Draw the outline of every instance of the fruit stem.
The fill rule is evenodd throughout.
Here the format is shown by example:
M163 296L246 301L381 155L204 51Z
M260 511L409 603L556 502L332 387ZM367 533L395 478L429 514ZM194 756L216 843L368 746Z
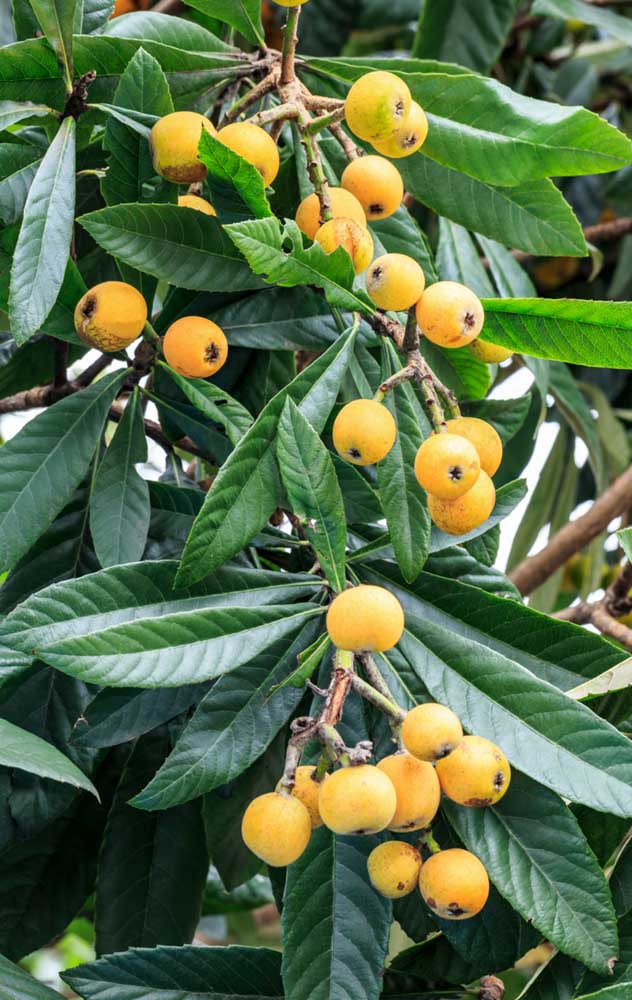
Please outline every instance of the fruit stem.
M302 6L298 5L289 9L285 27L282 48L281 71L281 84L286 85L292 83L295 79L295 59L296 47L298 40L298 23Z
M154 347L158 353L162 348L162 340L148 320L145 324L143 332L143 339Z
M374 687L356 675L355 673L352 678L352 687L359 695L372 704L400 726L404 719L405 715L404 711L390 698L390 691L388 698Z
M277 87L279 80L279 71L277 67L273 67L265 78L229 108L224 117L226 122L230 122L235 120L249 107L265 96Z
M371 685L386 698L393 701L392 694L379 668L371 655L367 653L359 655L359 657L363 670Z
M428 828L422 832L418 841L418 845L420 849L425 847L432 854L436 854L440 852L441 848L437 841L433 836L431 828Z
M295 103L287 102L272 108L258 113L248 119L248 123L261 126L277 121L289 120L298 118L299 114L299 109Z
M332 125L334 126L340 123L344 118L344 107L342 107L311 120L305 128L305 133L309 135L314 135L325 129L330 129Z

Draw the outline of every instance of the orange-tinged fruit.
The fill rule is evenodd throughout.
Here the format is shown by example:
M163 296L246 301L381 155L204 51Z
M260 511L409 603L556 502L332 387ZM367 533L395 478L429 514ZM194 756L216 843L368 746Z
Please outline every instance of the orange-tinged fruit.
M442 790L448 797L462 806L475 807L483 807L495 804L504 796L509 787L511 776L510 766L504 754L495 744L483 737L477 736L465 736L452 753L437 762L436 769Z
M83 295L75 307L74 318L75 329L82 341L92 347L104 352L114 352L124 349L140 336L147 320L147 308L145 300L141 293L131 285L118 281L106 281L93 287Z
M341 180L342 188L353 195L361 205L367 220L372 221L389 217L398 209L402 201L404 193L403 181L398 170L388 159L374 155L365 155L350 162L344 170Z
M468 349L476 358L484 363L489 364L500 363L507 360L513 356L513 350L484 341L479 336L468 345Z
M218 132L217 137L221 142L250 163L259 171L266 187L273 183L278 173L280 165L279 153L275 142L265 130L258 126L245 122L237 122L225 126Z
M489 896L489 879L485 868L477 857L464 849L454 848L434 854L423 864L419 879L420 892L426 903L433 912L444 919L463 920L471 918L482 910Z
M291 794L301 801L308 811L313 829L322 826L322 821L318 807L318 801L321 782L314 780L313 776L316 771L316 767L309 765L302 765L297 768L294 788ZM280 791L281 781L277 786L277 791ZM327 780L328 776L326 774L323 780Z
M281 794L276 791L257 796L248 806L244 814L241 827L242 837L247 847L259 858L272 867L281 867L291 864L299 858L307 846L312 832L312 826L308 810L298 798Z
M366 288L370 298L378 308L389 311L405 311L415 305L423 293L425 285L425 275L419 264L412 258L406 255L397 253L389 253L375 259L371 264L366 275Z
M168 364L177 372L186 377L207 378L216 373L224 364L227 358L228 346L224 332L216 323L202 317L186 316L174 322L168 329L163 340L163 353Z
M353 194L339 187L331 187L329 190L331 210L334 218L349 218L366 229L366 217L361 204ZM299 228L312 241L321 226L320 216L321 208L319 199L316 193L312 193L301 201L296 213L295 220Z
M187 194L178 196L178 205L181 207L186 207L203 213L212 216L216 216L216 212L212 204L205 199L199 196L191 194Z
M343 459L351 464L363 466L374 464L382 460L390 451L396 439L397 429L394 418L386 406L374 400L359 399L345 405L338 414L333 425L333 440L336 450Z
M411 96L408 86L394 74L380 70L367 73L353 83L345 101L345 116L348 127L359 138L372 142L389 136L407 118L411 105Z
M479 298L467 287L459 283L451 281L440 281L428 287L417 304L416 313L418 322L424 335L435 344L448 348L455 348L467 345L479 335L484 323L484 311Z
M463 436L454 433L446 432L432 435L424 441L418 450L414 465L415 476L420 485L430 494L443 500L455 500L467 493L474 485L481 471L479 455L473 444Z
M445 532L452 535L463 535L476 529L488 519L494 508L496 496L494 485L487 473L481 469L479 476L473 486L462 496L454 500L444 500L432 495L428 495L428 508L431 518L436 526Z
M383 652L394 646L400 640L404 627L404 614L400 603L394 595L384 588L371 585L362 584L348 589L339 594L329 606L326 623L329 636L336 647L357 653L366 652Z
M315 235L315 239L327 254L334 252L339 247L343 247L351 257L356 275L362 273L369 265L373 256L373 240L366 227L361 225L349 218L342 217L332 219L320 226Z
M275 0L275 3L280 6L287 8L300 6L309 0Z
M388 826L395 812L397 802L395 789L389 777L375 766L366 764L339 769L329 776L328 780L321 785L319 796L319 809L322 821L332 831L341 835L378 833Z
M148 9L150 0L115 0L114 9L111 18L115 18L124 14Z
M439 808L441 793L440 784L432 764L418 759L405 752L393 754L382 759L377 766L389 776L396 790L397 800L396 810L388 826L389 830L396 832L410 832L426 828L431 824Z
M403 723L401 733L403 744L410 754L423 761L438 761L451 754L464 738L461 724L455 713L446 706L436 703L424 703L417 706L408 712Z
M503 458L503 447L501 439L498 433L492 425L482 419L473 417L459 417L450 419L447 423L448 432L460 435L468 439L477 450L482 468L490 477L497 472Z
M377 140L373 144L375 149L380 153L391 158L401 158L409 156L418 151L425 141L428 134L428 121L425 113L418 103L413 101L409 113L392 134Z
M370 852L367 862L367 866L369 878L374 888L383 896L390 899L398 899L410 894L418 885L419 874L422 866L422 858L420 852L413 846L403 841L392 840L380 844Z
M199 158L198 149L203 130L214 136L216 131L212 123L203 115L189 111L179 111L167 115L157 121L151 129L149 141L155 171L161 176L175 183L191 183L204 181L207 171L206 167Z

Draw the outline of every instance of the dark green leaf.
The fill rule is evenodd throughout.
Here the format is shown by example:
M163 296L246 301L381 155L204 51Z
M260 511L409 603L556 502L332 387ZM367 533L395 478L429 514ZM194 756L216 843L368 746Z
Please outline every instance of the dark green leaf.
M211 193L213 206L224 222L232 222L247 218L263 218L271 216L272 212L265 193L265 185L261 174L258 169L208 132L203 130L199 148L199 158L207 166L207 180Z
M186 685L173 689L150 690L109 688L99 692L78 720L73 733L73 744L79 747L101 748L115 746L137 738L186 711L201 698L206 690L206 685Z
M263 45L263 30L261 22L261 10L259 0L190 0L189 5L209 16L226 22L234 28L251 42L258 46Z
M427 0L420 19L412 52L415 57L432 58L457 63L485 73L491 69L502 49L521 0L490 0L486 5L483 19L478 0Z
M0 984L5 992L7 1000L60 1000L60 994L53 990L34 978L20 966L15 965L0 955Z
M72 47L76 0L29 0L47 39L56 54L62 70L68 92L72 90L73 78L73 66Z
M0 147L0 218L4 225L10 226L18 221L24 208L29 189L41 162L41 151L31 145L18 145L11 143L2 143Z
M77 788L83 788L96 795L96 789L80 769L52 745L39 737L0 718L0 764L6 767L15 768L56 781L70 784Z
M494 292L489 276L482 263L472 237L463 227L442 218L439 221L439 240L436 259L440 280L456 281L467 285L480 297L493 296Z
M259 350L291 350L312 349L321 350L329 346L339 334L329 306L317 292L303 286L295 289L272 287L227 305L212 313L211 318L224 330L231 346L253 347Z
M253 419L248 410L226 392L212 383L202 379L184 378L165 365L161 365L163 369L181 390L201 415L223 426L229 439L233 445L237 445L240 440L252 425Z

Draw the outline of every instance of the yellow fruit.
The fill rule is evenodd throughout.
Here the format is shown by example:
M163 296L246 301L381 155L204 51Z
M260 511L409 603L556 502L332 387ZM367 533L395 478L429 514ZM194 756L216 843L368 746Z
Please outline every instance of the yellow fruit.
M287 8L300 6L309 0L274 0L278 5Z
M351 219L342 217L329 220L316 231L315 239L327 254L332 253L337 247L342 246L351 257L356 275L362 273L369 265L373 256L373 240L365 226L360 225Z
M199 196L190 194L178 196L178 205L181 207L185 207L196 210L211 216L216 216L216 212L210 202Z
M341 835L378 833L388 826L396 809L396 793L390 778L376 767L366 764L339 769L329 776L328 780L321 785L319 796L319 810L323 823L334 832Z
M418 759L407 753L396 753L381 760L377 766L391 779L397 795L397 804L395 813L388 826L389 830L396 832L409 832L426 828L431 824L439 808L441 793L440 784L432 764Z
M141 10L146 10L149 6L149 0L115 0L114 10L110 18L114 18L124 14Z
M361 205L366 217L370 221L390 217L400 206L404 193L403 181L397 168L385 158L374 155L365 155L350 162L343 172L341 180L342 188L353 195Z
M258 126L245 122L237 122L225 126L218 132L217 137L221 142L250 163L259 171L266 187L273 183L278 173L280 165L279 153L275 142L265 130Z
M85 293L77 304L74 314L75 329L81 340L90 346L104 352L115 352L125 348L141 335L147 319L147 308L145 300L139 291L129 284L118 281L106 281L95 286Z
M198 158L198 148L203 129L215 136L216 130L212 123L201 114L188 111L178 111L170 114L158 120L151 129L149 141L155 171L164 178L176 183L191 183L203 181L207 172L206 166Z
M463 806L476 807L489 806L499 801L509 788L511 773L510 765L501 750L489 740L479 736L465 736L453 752L443 759L438 761L436 767L438 777L443 791L449 798Z
M452 753L463 738L463 731L458 717L446 706L435 703L426 703L417 706L406 714L402 727L401 734L403 743L409 753L423 761L438 761Z
M326 622L329 636L336 647L358 653L363 652L383 652L394 646L400 640L404 627L404 614L399 600L385 588L362 584L344 591L337 596L329 607Z
M476 294L462 284L450 281L442 281L428 287L417 304L416 314L418 322L424 335L434 343L447 348L454 348L465 346L478 336L484 324L484 311L481 303Z
M384 71L373 71L362 76L352 85L345 103L345 116L348 127L357 137L372 142L389 136L406 118L410 110L411 102L410 92L406 84L392 73Z
M332 435L335 448L341 457L352 464L361 466L370 465L380 461L389 453L396 439L397 428L393 416L383 404L373 400L359 399L345 405L338 414L334 422Z
M362 206L355 196L342 188L332 187L329 190L331 210L334 218L347 218L366 228L366 218ZM301 202L296 213L295 220L299 228L312 241L321 226L320 215L320 202L316 193L312 193Z
M497 472L502 460L503 452L503 447L501 439L494 427L482 419L473 417L459 417L451 419L447 422L448 432L459 435L468 439L478 452L481 467L490 477Z
M468 345L468 350L479 360L487 364L499 363L504 361L513 356L513 350L483 341L479 336Z
M422 863L421 855L415 847L403 841L386 841L373 849L368 858L367 863L369 878L374 888L382 895L390 899L398 899L410 894L417 886Z
M433 855L422 865L419 881L420 892L426 903L433 912L445 919L463 920L471 918L482 910L489 896L489 879L485 868L476 856L463 849L453 848Z
M307 846L311 835L312 827L308 811L299 799L274 792L270 792L259 796L250 803L244 814L241 827L242 837L248 849L270 866L281 867L291 864L298 859Z
M379 139L373 143L374 147L379 153L392 158L402 158L413 154L421 147L427 138L428 130L428 121L425 113L418 103L413 101L409 113L391 135Z
M417 262L408 256L396 253L389 253L377 258L371 264L366 276L366 289L371 299L377 307L384 310L401 311L408 310L418 301L424 291L425 283L424 272Z
M464 436L447 432L435 434L425 440L418 450L414 465L415 476L420 485L431 495L444 500L455 500L467 493L474 485L479 476L481 469L480 459L475 447Z
M216 373L224 364L227 358L228 346L225 335L219 326L208 319L194 316L186 316L174 322L168 329L163 340L163 353L168 364L177 372L186 377L206 378Z
M297 768L294 788L292 794L301 801L308 811L312 827L314 829L322 825L322 821L318 808L318 800L321 782L315 781L312 777L316 770L314 766L304 765ZM280 787L281 781L277 786L277 791L280 791ZM327 780L327 774L323 780Z
M467 493L455 500L443 500L428 494L428 508L431 518L436 526L445 532L452 535L463 535L477 528L488 519L494 508L496 495L494 485L486 472L482 469L475 483Z

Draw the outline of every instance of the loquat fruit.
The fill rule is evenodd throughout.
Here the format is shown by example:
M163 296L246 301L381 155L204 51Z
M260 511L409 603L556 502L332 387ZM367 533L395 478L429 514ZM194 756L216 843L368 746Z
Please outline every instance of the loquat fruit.
M473 486L462 496L454 500L444 500L432 495L428 495L428 509L431 519L438 528L451 535L462 535L474 530L484 523L490 516L494 508L496 495L494 485L486 472L481 469L480 473Z
M114 9L111 15L112 19L127 13L134 12L141 10L146 10L149 6L150 0L115 0Z
M280 165L279 153L276 144L269 134L261 127L245 122L236 122L225 126L218 132L217 137L221 142L250 163L259 171L266 187L270 186L274 181L278 173Z
M428 287L417 304L416 311L418 322L425 336L435 344L448 348L455 348L464 346L476 338L481 331L484 321L484 311L478 296L464 285L451 281L440 281Z
M326 782L321 785L319 795L319 809L322 821L332 831L341 835L378 833L388 826L395 812L397 801L395 789L389 777L375 766L366 764L342 768L332 773Z
M225 335L218 325L206 318L194 316L187 316L175 321L168 329L163 339L163 353L168 364L177 372L186 377L206 378L216 373L224 364L227 359L228 347Z
M395 645L401 637L404 627L404 614L400 603L394 595L384 588L366 584L362 584L348 589L337 595L330 605L327 613L326 624L329 636L336 647L357 653L366 652L383 652Z
M341 245L351 257L356 275L362 273L369 265L373 256L373 240L365 225L361 225L349 218L342 217L332 219L324 223L316 232L315 239L327 254L334 252Z
M151 129L149 141L155 171L161 176L175 183L190 183L204 181L208 168L199 160L198 149L203 129L216 136L216 130L212 123L203 115L189 111L178 111L167 115L158 120Z
M418 103L413 100L409 113L401 122L391 135L379 139L373 142L374 148L380 153L391 158L402 158L416 153L426 140L429 128L426 114Z
M444 500L456 500L473 487L481 471L481 466L478 452L468 439L455 433L446 432L432 435L424 441L418 450L414 465L415 476L420 485L430 494Z
M366 227L366 217L362 206L356 197L351 193L339 187L330 187L329 190L331 210L334 218L347 218L352 220L362 227ZM320 215L321 207L317 193L312 193L301 201L295 216L295 220L299 228L312 241L321 226Z
M513 350L485 341L478 337L468 345L468 350L479 360L487 364L491 364L503 362L513 356Z
M309 0L274 0L280 6L287 8L300 6Z
M383 896L390 899L399 899L409 894L417 887L422 863L421 853L413 846L403 841L392 840L384 842L372 850L368 858L367 865L369 878L374 888Z
M447 423L448 433L457 434L468 439L478 452L481 468L491 477L497 472L502 460L503 452L503 447L501 439L495 428L487 422L479 418L473 417L459 417L450 419Z
M440 784L432 764L418 759L405 752L393 754L382 759L376 766L391 778L397 797L397 804L395 812L388 826L389 830L396 832L409 832L424 829L430 825L439 808L441 793Z
M353 83L345 101L345 116L348 127L359 138L372 142L389 136L407 118L411 104L411 96L408 86L394 74L380 70L367 73Z
M371 465L383 459L390 451L396 439L397 427L391 412L381 403L375 400L359 399L346 404L337 415L333 427L333 443L339 455L346 461L359 466Z
M509 788L511 773L510 765L501 750L489 740L479 736L465 736L452 753L437 762L436 769L443 792L452 800L463 806L476 807L489 806L499 801Z
M453 848L435 853L423 863L419 878L419 886L421 894L429 908L439 916L446 919L463 920L471 918L482 910L489 896L489 879L485 868L478 858L469 851L459 848Z
M389 253L375 259L370 266L366 276L366 288L370 298L378 308L389 311L405 311L415 305L423 293L425 285L425 275L419 264L406 254Z
M318 808L318 799L321 782L316 781L312 777L316 770L315 766L303 765L297 768L294 788L292 794L301 801L308 811L313 829L322 826L322 821ZM276 790L280 791L280 781ZM323 780L327 780L328 776L326 774Z
M423 761L438 761L453 752L463 738L463 732L461 724L454 712L446 706L436 703L426 703L418 705L407 713L403 723L401 733L403 744L410 754Z
M125 282L115 281L106 281L93 287L83 295L77 304L74 313L74 321L76 332L84 343L103 352L115 352L125 348L140 336L147 320L147 306L144 298L138 290Z
M370 221L386 218L392 215L400 206L404 193L403 181L397 168L384 157L373 155L366 155L349 162L341 177L342 188L353 195L361 205L366 217Z
M216 212L212 204L205 199L199 196L191 194L187 194L178 196L178 205L181 207L185 207L196 210L211 216L216 216Z
M312 826L308 810L298 798L281 794L275 791L258 796L248 805L242 820L241 830L244 843L259 858L272 867L281 867L291 864L299 858L307 846L312 832Z

